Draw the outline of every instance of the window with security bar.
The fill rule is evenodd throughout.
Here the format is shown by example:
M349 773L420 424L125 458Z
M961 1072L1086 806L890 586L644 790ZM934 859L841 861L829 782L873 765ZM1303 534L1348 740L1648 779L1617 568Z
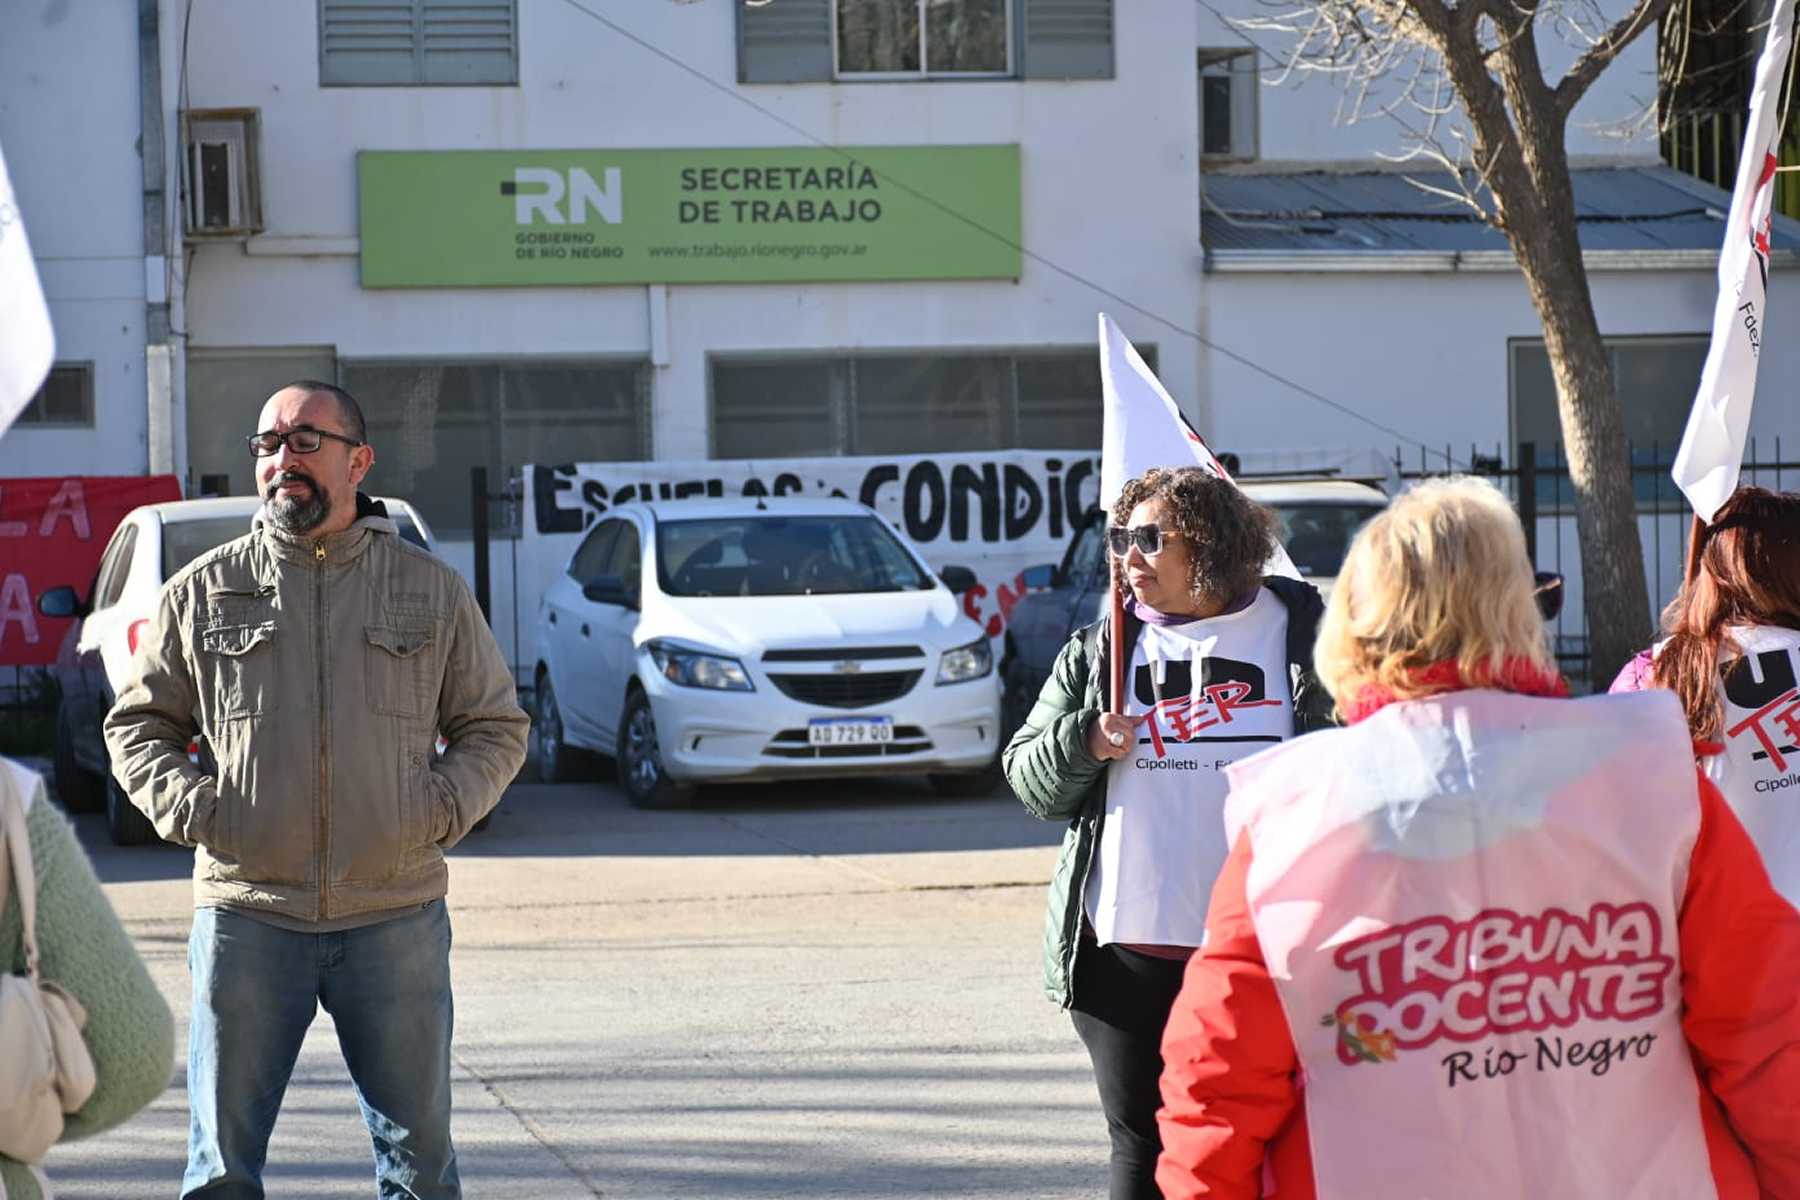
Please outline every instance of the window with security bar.
M512 86L518 83L518 0L318 0L320 75L321 86Z
M1105 80L1115 78L1114 0L756 0L734 3L739 83L772 84L1011 78L1067 80Z
M837 72L840 77L1005 76L1011 72L1010 0L835 0Z
M1711 339L1705 334L1610 337L1605 342L1621 406L1630 453L1634 493L1641 511L1659 511L1686 505L1668 475L1686 425ZM1542 338L1519 338L1508 341L1513 445L1531 441L1536 447L1539 512L1573 510L1574 496L1567 472L1554 379Z
M94 368L92 363L54 365L41 387L15 419L15 426L22 428L92 428L94 424Z
M1258 155L1257 89L1257 50L1239 47L1226 49L1197 49L1199 120L1202 161L1209 163L1254 160Z
M645 361L343 361L338 381L358 398L377 459L363 491L406 498L420 508L436 532L453 538L471 529L470 469L487 467L491 487L497 490L510 472L526 464L640 460L650 457L648 404L649 368Z
M711 441L713 457L739 459L844 455L907 454L1008 449L1099 449L1101 436L1101 385L1097 354L1091 346L1068 348L920 350L837 355L716 356L711 363ZM1156 368L1156 347L1139 346L1149 366Z

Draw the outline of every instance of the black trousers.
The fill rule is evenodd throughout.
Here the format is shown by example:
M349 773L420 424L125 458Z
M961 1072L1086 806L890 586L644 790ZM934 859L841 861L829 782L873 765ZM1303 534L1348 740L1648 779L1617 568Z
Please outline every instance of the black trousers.
M1086 929L1076 962L1072 1021L1089 1053L1111 1141L1109 1200L1161 1200L1153 1177L1162 1144L1154 1115L1160 1105L1159 1081L1163 1063L1160 1048L1163 1030L1181 985L1186 962L1138 953L1115 945L1098 946Z

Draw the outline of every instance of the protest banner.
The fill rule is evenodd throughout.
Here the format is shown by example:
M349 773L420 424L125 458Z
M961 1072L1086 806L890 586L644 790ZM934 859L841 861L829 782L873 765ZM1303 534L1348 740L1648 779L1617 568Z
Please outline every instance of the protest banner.
M44 477L0 479L0 666L39 666L53 663L74 619L44 617L36 610L36 598L51 587L70 585L87 600L104 550L124 516L139 505L181 499L179 485L174 475L114 477Z
M1001 637L1016 600L1025 592L1019 574L1028 566L1060 561L1071 534L1098 497L1099 461L1092 453L1012 450L988 453L576 464L532 467L524 539L533 546L540 572L548 559L559 570L587 527L615 506L635 501L752 496L846 497L870 505L912 542L935 571L951 565L970 567L980 582L962 597L965 611L992 637Z

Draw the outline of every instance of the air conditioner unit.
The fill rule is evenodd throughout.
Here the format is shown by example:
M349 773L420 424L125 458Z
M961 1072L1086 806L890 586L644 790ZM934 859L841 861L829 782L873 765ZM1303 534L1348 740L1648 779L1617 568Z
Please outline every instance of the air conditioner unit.
M244 237L262 230L259 179L259 112L255 109L190 110L183 113L183 192L186 235L191 239Z

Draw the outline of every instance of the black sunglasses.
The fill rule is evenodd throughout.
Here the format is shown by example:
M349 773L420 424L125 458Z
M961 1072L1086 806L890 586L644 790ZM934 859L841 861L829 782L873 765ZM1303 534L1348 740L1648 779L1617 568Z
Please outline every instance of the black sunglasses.
M1134 545L1146 556L1154 556L1162 551L1165 538L1177 538L1181 536L1177 530L1164 531L1158 524L1152 523L1134 527L1109 526L1107 530L1107 543L1112 555L1121 558L1125 557Z
M295 454L309 454L320 450L323 440L328 438L355 447L366 445L364 441L327 431L306 427L300 427L287 432L265 431L250 435L245 439L252 457L275 456L285 444Z

